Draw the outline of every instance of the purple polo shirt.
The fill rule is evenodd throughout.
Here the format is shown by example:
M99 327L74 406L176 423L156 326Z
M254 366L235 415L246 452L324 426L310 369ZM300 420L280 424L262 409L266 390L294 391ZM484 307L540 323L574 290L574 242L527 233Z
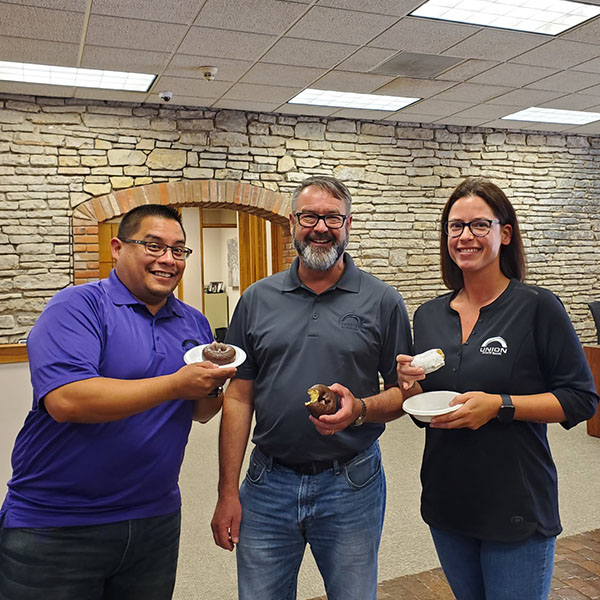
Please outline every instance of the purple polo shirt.
M165 306L154 316L131 294L112 270L108 279L64 289L49 302L30 333L27 343L33 389L33 405L17 438L12 457L13 475L8 484L9 490L0 513L7 527L53 527L98 524L169 514L180 507L178 477L192 421L193 402L181 400L170 401L136 415L113 422L94 424L58 423L43 409L43 398L49 392L65 384L94 377L125 379L147 378L173 373L184 365L183 354L191 346L212 341L209 323L200 312L170 296Z

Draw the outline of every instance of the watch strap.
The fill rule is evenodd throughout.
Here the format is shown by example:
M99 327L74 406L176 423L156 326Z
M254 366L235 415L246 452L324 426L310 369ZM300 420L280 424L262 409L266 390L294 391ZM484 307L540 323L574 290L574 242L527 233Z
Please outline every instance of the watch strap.
M357 418L354 423L354 426L358 427L362 425L365 421L366 417L366 411L367 409L366 404L362 398L358 398L358 399L361 404L361 413Z
M216 398L222 394L223 392L223 388L224 387L220 386L208 393L207 397L210 398Z
M511 396L508 394L503 393L499 395L501 396L502 404L499 409L497 417L501 423L509 423L513 421L515 409Z

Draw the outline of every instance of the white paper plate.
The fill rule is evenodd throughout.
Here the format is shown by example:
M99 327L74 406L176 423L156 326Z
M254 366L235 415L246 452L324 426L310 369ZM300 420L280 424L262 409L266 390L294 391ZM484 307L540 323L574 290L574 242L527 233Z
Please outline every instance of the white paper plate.
M202 356L202 350L210 344L201 344L203 345L195 346L186 352L183 357L185 363L189 364L197 362L202 362L205 360ZM237 346L231 345L235 350L236 354L235 359L233 362L223 365L219 365L219 367L236 367L242 364L246 358L245 352Z
M413 416L418 420L424 422L430 422L433 417L453 412L462 406L462 404L451 406L448 404L460 393L451 391L431 391L412 396L405 401L402 408L407 413Z

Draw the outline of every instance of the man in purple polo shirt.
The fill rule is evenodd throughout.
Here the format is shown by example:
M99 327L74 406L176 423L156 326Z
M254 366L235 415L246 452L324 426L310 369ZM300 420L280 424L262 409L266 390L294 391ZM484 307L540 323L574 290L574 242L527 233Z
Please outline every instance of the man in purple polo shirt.
M208 362L184 366L183 355L188 347L213 340L209 324L200 312L174 298L173 292L182 276L189 253L180 217L174 209L159 205L143 205L126 214L110 247L117 264L108 279L62 290L48 304L29 335L28 346L34 404L16 441L12 457L13 473L0 514L0 600L166 600L172 597L177 563L181 502L177 479L193 418L206 423L221 407L221 385L236 373L234 368L220 368Z

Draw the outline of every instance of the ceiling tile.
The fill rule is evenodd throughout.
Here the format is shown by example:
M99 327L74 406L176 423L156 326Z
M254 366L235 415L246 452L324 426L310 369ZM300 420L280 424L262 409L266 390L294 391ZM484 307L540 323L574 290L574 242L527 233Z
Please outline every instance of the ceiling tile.
M348 108L339 110L333 115L337 118L345 118L367 120L381 120L394 114L394 111L379 111L375 110L353 109Z
M216 108L247 111L268 112L274 112L280 105L277 103L260 102L243 100L219 99L212 104L212 108Z
M169 57L168 53L155 52L136 50L129 50L125 52L121 49L111 47L93 46L88 44L84 48L81 64L80 66L84 68L97 69L104 69L144 73L152 73L157 74L161 72L166 65Z
M581 25L568 31L561 35L562 40L563 39L581 42L586 42L592 44L600 44L600 20L596 18L589 22Z
M487 61L475 59L470 59L450 69L439 75L436 79L447 81L461 82L467 80L476 75L486 71L500 64L498 61Z
M569 130L570 133L577 134L590 134L595 135L600 134L600 122L596 121L588 124L575 127Z
M512 62L523 64L541 66L551 66L558 69L563 69L571 67L598 57L599 51L598 47L577 42L560 39L553 39L541 46L518 56Z
M594 59L587 61L572 67L571 70L578 71L596 73L600 73L600 58L594 58Z
M438 94L435 98L437 100L446 100L470 102L473 103L485 101L510 91L510 88L506 87L466 83L459 83L453 87Z
M332 67L356 50L359 46L316 41L307 42L302 39L284 37L276 42L274 46L263 56L261 60L268 63L316 67L327 69Z
M246 61L220 58L218 59L207 57L180 54L176 54L172 59L165 71L165 75L177 76L189 78L203 78L203 74L199 67L204 66L216 66L218 70L216 77L216 81L220 81L235 82L252 66L252 62Z
M287 87L271 86L239 83L232 86L228 92L223 97L224 99L258 101L258 102L281 103L287 102L291 98L298 94L302 88L300 87Z
M73 97L74 88L69 86L45 85L26 83L7 81L2 81L0 82L2 93L12 94L33 95L38 96L64 98Z
M86 38L86 43L93 45L121 48L171 52L176 49L187 29L184 25L111 17L92 15L89 22L88 32Z
M167 23L191 24L198 13L200 3L196 0L179 0L172 2L141 0L93 0L92 9L92 14L137 19L142 18L146 20Z
M558 71L555 69L529 66L511 63L504 63L470 79L468 83L477 83L493 85L500 85L510 87L520 87L552 75Z
M385 48L435 54L441 53L476 32L478 28L468 25L464 25L411 17L406 17L369 43L369 47Z
M221 30L201 27L192 27L187 34L178 51L185 54L196 55L201 55L209 57L220 57L232 59L249 60L254 61L262 55L276 39L276 37L260 34Z
M346 43L350 40L359 45L364 44L395 23L398 18L389 16L321 7L313 7L297 24L292 27L288 33L289 36L299 38Z
M289 104L285 103L279 107L276 112L284 114L297 115L326 116L331 115L340 109L334 107L317 106L309 105Z
M174 101L177 101L177 95L188 96L196 96L206 98L218 98L228 90L231 86L231 82L221 82L215 81L209 82L202 79L191 78L173 77L163 75L156 81L152 87L152 91L157 92L161 90L172 91L174 94Z
M74 88L74 98L95 99L120 102L128 102L141 103L149 101L150 102L158 102L158 98L148 100L148 94L145 92L136 92L116 90L107 90L87 88Z
M427 98L439 93L454 85L453 82L399 77L387 84L377 89L375 93L380 94L398 96Z
M433 99L424 100L416 104L409 106L401 111L404 114L412 113L419 114L434 115L438 117L447 116L464 110L473 106L473 103L469 102L449 101L442 101L435 98Z
M210 108L215 101L215 98L204 98L196 96L179 96L174 100L176 104L169 104L168 109L175 109L179 105L192 107L201 109L204 108ZM161 103L162 107L167 108L167 104Z
M540 107L549 108L554 108L568 110L579 110L577 111L589 110L593 112L598 112L596 109L599 103L599 99L598 96L589 95L583 94L571 94L565 95L557 99L545 102L539 104Z
M221 0L208 0L204 5L194 25L214 28L277 35L283 34L307 9L306 5L276 0Z
M548 102L565 95L563 92L553 92L540 90L524 89L517 89L487 101L492 104L524 108L532 106L538 106L544 102Z
M338 66L338 70L362 72L367 72L382 62L383 62L395 54L394 50L374 48L367 47L363 47L358 50Z
M486 120L482 118L470 117L463 117L459 115L454 115L446 117L437 120L437 123L448 125L464 126L477 127L482 125Z
M485 104L486 103L477 105L471 107L457 113L455 115L468 118L479 118L483 123L483 119L487 120L499 118L514 111L510 107L504 106Z
M334 70L329 72L311 86L317 89L343 91L361 93L371 93L396 78L393 77L358 73Z
M4 36L0 36L0 58L4 61L26 62L27 63L56 65L68 67L76 67L79 53L79 44L62 42L58 42L43 40L36 40L34 44L31 39Z
M271 85L275 82L278 86L300 86L305 87L318 78L324 73L323 69L282 65L267 64L262 62L253 66L242 78L241 82L246 83L266 85Z
M369 3L362 0L320 0L319 6L325 6L342 9L362 11L373 13L400 16L404 16L422 4L424 0L369 0Z
M25 0L20 2L11 2L12 5L18 4L25 4L29 6L60 10L80 12L86 12L88 3L88 0Z
M563 71L546 78L530 84L527 88L553 91L576 92L600 84L600 74L592 74L588 73Z
M461 56L467 58L475 58L500 61L508 60L541 44L547 40L547 36L487 28L483 28L470 37L448 49L445 53L454 56Z
M600 95L600 85L595 85L590 87L589 87L582 90L580 91L584 94L589 95L596 96Z
M394 121L404 123L414 123L418 124L423 123L432 123L438 120L438 115L428 115L420 113L405 113L404 111L400 111L390 116L385 118L386 121Z
M84 22L84 14L80 12L74 12L59 10L50 10L36 7L2 3L0 7L0 36L11 36L29 38L36 40L46 40L75 43L79 43Z

